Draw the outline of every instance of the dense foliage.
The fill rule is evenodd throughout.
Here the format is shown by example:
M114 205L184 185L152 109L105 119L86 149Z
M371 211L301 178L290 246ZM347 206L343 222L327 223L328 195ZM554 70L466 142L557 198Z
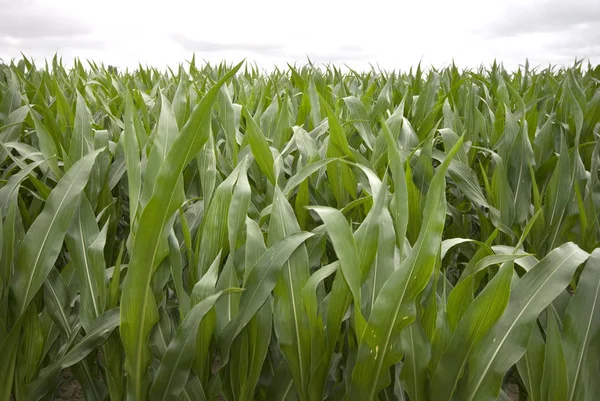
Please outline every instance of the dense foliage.
M359 72L309 66L263 73L247 65L197 66L193 60L175 72L141 67L132 73L78 62L68 70L56 59L41 69L27 59L0 67L0 401L53 399L61 371L70 367L89 400L344 400L479 401L508 399L508 384L523 400L592 401L600 394L600 176L600 69L578 64L566 69L531 70L527 65L510 74L500 66L464 71L453 66L440 70L400 72Z

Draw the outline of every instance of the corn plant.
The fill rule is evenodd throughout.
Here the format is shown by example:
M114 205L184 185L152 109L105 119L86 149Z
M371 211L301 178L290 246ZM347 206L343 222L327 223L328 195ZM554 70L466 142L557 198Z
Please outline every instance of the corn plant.
M0 400L54 400L64 370L75 376L87 400L344 400L479 401L484 400L593 401L600 392L600 149L600 68L579 63L567 68L531 69L528 64L510 73L498 64L476 70L420 68L406 72L340 70L337 66L290 66L267 74L248 64L197 65L194 57L175 71L141 67L132 72L76 60L69 69L56 57L41 68L26 57L0 67Z

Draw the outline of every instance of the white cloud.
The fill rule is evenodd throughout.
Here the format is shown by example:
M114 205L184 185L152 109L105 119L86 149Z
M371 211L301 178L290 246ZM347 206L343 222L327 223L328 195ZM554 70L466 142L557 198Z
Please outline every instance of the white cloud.
M245 58L267 68L274 64L305 63L308 57L317 62L346 63L354 68L367 68L371 64L387 68L409 68L422 60L424 65L440 66L454 61L461 66L470 67L491 63L495 57L511 69L529 58L531 64L570 64L577 58L589 57L592 62L600 62L598 35L592 33L600 22L599 0L553 0L542 2L536 0L495 2L468 0L446 1L442 0L414 1L371 0L367 1L313 0L290 2L272 0L211 2L140 0L109 0L101 2L55 0L51 3L40 0L11 1L0 0L0 7L6 5L12 21L0 27L0 58L19 58L21 52L38 59L51 58L57 50L66 61L78 57L123 66L136 67L139 62L159 67L176 65L190 59L195 50L197 58L215 62L225 59L231 63Z

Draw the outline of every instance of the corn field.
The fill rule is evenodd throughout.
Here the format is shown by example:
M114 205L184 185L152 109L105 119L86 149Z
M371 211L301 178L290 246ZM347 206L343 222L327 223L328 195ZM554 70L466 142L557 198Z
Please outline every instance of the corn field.
M173 71L141 67L131 72L78 61L68 70L56 57L41 68L26 58L0 66L0 401L55 400L64 370L71 371L88 400L224 400L231 401L270 400L551 401L596 401L600 393L600 68L576 63L568 68L535 69L526 65L510 73L500 65L463 71L455 66L405 72L341 70L333 66L290 66L267 73L249 64L197 65L195 58Z

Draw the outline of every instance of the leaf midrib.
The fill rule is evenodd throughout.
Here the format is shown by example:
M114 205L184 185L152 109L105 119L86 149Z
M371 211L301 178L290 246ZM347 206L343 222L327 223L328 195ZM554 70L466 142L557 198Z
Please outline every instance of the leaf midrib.
M486 377L491 366L503 345L517 323L533 301L533 300L545 285L554 275L563 264L567 262L569 258L579 251L575 250L567 256L561 263L557 265L553 272L546 278L535 292L531 296L527 303L523 307L509 326L500 342L499 341L496 348L482 372L479 376L480 378L467 398L469 400L473 399L485 377Z
M23 302L20 312L21 316L25 311L29 303L27 299L29 295L34 278L38 268L38 264L41 256L46 246L46 244L52 228L57 217L71 190L77 181L77 180L81 174L82 170L79 170L74 178L71 183L60 202L53 216L50 223L49 228L46 232L38 253L26 287Z

